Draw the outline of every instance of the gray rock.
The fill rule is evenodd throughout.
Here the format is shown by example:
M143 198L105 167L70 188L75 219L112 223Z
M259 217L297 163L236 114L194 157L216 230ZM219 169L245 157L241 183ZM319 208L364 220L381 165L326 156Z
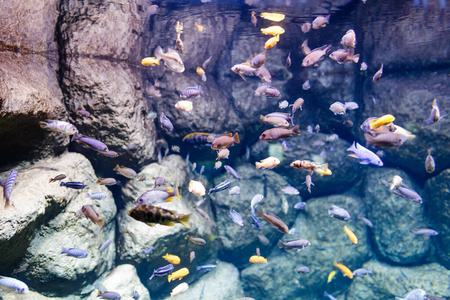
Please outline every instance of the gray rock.
M209 272L204 275L197 281L189 286L188 290L182 294L184 299L199 299L203 294L203 299L215 299L219 300L224 299L233 299L245 296L244 295L241 282L239 278L239 270L232 264L220 261L217 264L217 269ZM196 271L200 273L205 271ZM164 299L171 299L168 297Z
M215 208L216 221L222 246L220 250L221 254L221 259L233 262L236 266L241 267L247 265L249 257L254 253L256 247L266 248L258 241L257 235L260 234L264 235L274 243L281 234L276 229L262 218L260 220L263 226L262 230L257 230L252 228L252 224L250 204L254 195L259 194L264 195L264 181L267 181L267 196L260 202L259 207L263 208L265 212L270 212L276 215L284 221L288 227L293 223L296 211L293 207L295 203L299 201L299 197L284 195L280 189L288 184L283 178L272 170L258 170L253 166L246 163L234 168L243 179L239 182L235 180L233 185L238 184L241 189L240 194L235 196L229 196L227 190L211 194L210 197ZM243 217L244 226L242 227L234 223L228 215L228 211L232 208ZM222 175L214 179L214 186L222 182L227 178L233 179L227 172ZM283 207L283 201L289 210L284 214Z
M140 295L139 299L146 300L150 300L150 296L149 292L145 287L140 281L135 266L127 264L123 264L118 266L112 270L107 277L98 282L105 287L107 291L111 291L119 293L123 299L130 299L133 291L137 291ZM98 290L94 290L87 299L93 300L97 299Z
M267 258L268 264L256 264L246 268L241 272L241 276L246 294L257 299L312 299L323 299L324 284L327 276L333 269L337 272L335 279L336 283L334 290L327 290L331 292L338 290L343 290L350 285L351 281L342 275L341 271L333 266L333 261L344 264L352 270L359 268L368 259L370 252L368 236L366 227L363 223L356 220L356 216L364 211L364 205L361 199L357 197L340 195L309 199L306 210L299 213L292 228L297 228L299 233L292 235L285 235L282 240L302 238L310 241L311 245L297 254L295 250L274 249ZM341 221L328 216L328 208L333 204L346 209L353 218L348 222ZM345 224L358 236L358 244L354 245L349 239L343 228ZM309 267L312 272L298 275L295 270L301 264Z
M431 237L437 247L439 257L447 268L450 268L450 260L448 256L450 239L449 235L450 231L450 213L448 200L450 187L449 189L450 170L447 169L438 175L428 180L425 185L424 201L428 209L428 216L431 221L428 225L439 232L439 236Z
M380 262L375 260L371 260L363 265L363 268L373 269L373 273L362 277L358 277L354 278L352 283L346 294L346 299L392 299L395 297L401 297L408 292L414 289L420 288L425 290L429 296L433 295L439 297L449 297L448 286L448 270L436 263L426 264L418 266L394 266Z
M47 297L36 292L32 291L31 291L26 295L27 299L34 300L81 300L82 298L78 296L72 295L65 297ZM20 300L24 298L25 297L21 294L9 293L1 296L5 300Z
M394 175L398 175L403 178L403 183L417 192L421 195L422 192L406 173L398 169L390 169L384 167L377 169L377 172L368 172L364 184L365 194L364 201L366 205L366 217L373 222L374 226L371 230L371 236L374 242L374 251L388 261L398 264L406 264L424 262L433 249L431 240L425 240L419 236L411 237L410 230L427 227L431 224L425 215L424 204L420 204L398 196L389 190L389 187L384 186L380 181L391 179Z

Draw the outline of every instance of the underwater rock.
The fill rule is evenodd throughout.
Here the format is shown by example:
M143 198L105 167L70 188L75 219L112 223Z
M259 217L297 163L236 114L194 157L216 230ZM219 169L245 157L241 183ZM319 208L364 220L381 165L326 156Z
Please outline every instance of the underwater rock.
M319 133L310 134L303 130L301 135L292 137L286 140L292 147L283 152L281 141L275 142L260 141L253 145L251 149L251 157L258 161L269 156L275 156L279 158L281 162L273 171L286 177L289 184L300 190L302 196L306 197L331 194L331 193L342 192L353 187L360 177L365 166L359 164L358 160L348 156L349 152L345 150L352 145L339 138L331 142L326 141L332 136ZM316 173L312 175L312 181L315 185L311 187L311 193L308 192L305 183L305 179L308 174L308 170L296 169L289 165L296 160L309 160L319 163L328 163L331 171L333 175L320 175Z
M380 262L376 260L371 260L360 267L362 268L371 269L374 273L359 277L354 277L353 282L346 293L346 299L394 299L396 296L401 297L408 292L414 289L420 288L425 290L429 296L445 297L449 297L448 288L448 271L442 266L436 263L426 264L415 266L395 266Z
M359 268L367 261L371 252L366 225L355 217L364 212L364 204L359 197L343 195L335 195L327 197L308 199L305 210L300 211L292 227L298 230L297 234L283 236L280 240L295 239L307 239L312 244L298 253L294 250L286 250L275 247L268 257L264 248L261 248L261 255L267 257L268 264L256 264L246 268L241 273L245 294L257 299L306 299L323 299L323 293L327 280L327 275L334 269L337 273L328 291L331 292L344 290L351 284L351 280L343 275L339 269L333 266L333 261L343 264L352 270ZM345 222L333 218L328 215L328 208L332 205L336 205L345 209L351 214L351 221ZM358 237L358 244L354 245L344 231L344 225L348 226ZM308 266L311 272L299 275L295 270L299 265Z
M435 230L439 232L439 235L432 238L438 250L437 254L440 260L442 260L443 265L450 269L450 259L448 255L450 248L450 204L448 200L450 195L450 170L448 169L436 176L428 180L425 185L425 203L428 209L428 216L431 221L428 225Z
M398 169L383 168L378 168L377 172L368 172L365 179L364 186L364 201L366 205L366 213L365 217L372 221L374 227L370 229L372 239L374 243L374 251L384 259L393 263L405 265L413 263L424 263L433 249L433 237L427 240L420 236L411 236L410 230L421 228L426 228L431 226L431 221L426 217L425 208L426 203L420 204L399 196L389 190L389 186L386 186L380 181L385 180L390 181L394 175L398 175L403 178L403 184L416 191L419 195L423 195L422 190L415 184L407 173Z
M24 170L19 170L19 175L11 196L11 200L15 207L9 209L2 213L2 240L1 245L2 265L9 267L13 263L15 268L25 263L30 264L24 273L30 286L38 286L41 293L50 296L63 296L78 291L85 283L86 278L97 276L113 267L115 256L115 247L114 242L105 250L98 255L97 251L108 238L114 241L115 227L114 222L109 222L115 217L116 209L112 195L105 186L95 185L96 176L89 161L81 155L76 153L65 153L59 157L38 162ZM100 227L84 217L77 217L73 214L84 205L92 205L101 218L105 220L104 226ZM59 186L59 182L49 184L49 178L62 173L66 174L69 181L80 181L86 184L86 188L80 191ZM62 247L66 248L78 248L87 250L89 256L85 258L76 258L61 254ZM100 192L107 193L107 198L102 200L86 199L87 193ZM25 257L18 263L26 249ZM49 167L57 169L57 171L45 169Z
M282 234L261 217L262 230L257 230L252 227L252 223L250 203L252 198L257 194L264 195L264 185L266 185L267 194L258 205L266 212L270 212L281 218L284 223L289 227L293 222L297 211L292 207L301 199L297 194L296 196L284 195L281 189L289 184L285 181L283 177L277 174L272 170L256 170L254 166L247 164L243 164L234 168L242 178L241 181L234 180L227 172L214 179L214 186L222 182L227 179L233 180L232 186L240 185L240 195L228 196L228 190L215 193L210 195L214 208L219 235L222 245L220 249L220 259L231 262L239 268L249 264L249 258L253 255L257 247L266 250L270 246L265 246L260 243L257 236L259 234L266 236L274 244ZM242 227L234 223L228 215L230 209L233 209L242 216L244 224ZM283 201L287 206L288 210L286 215L283 211ZM207 189L214 187L212 186L207 186Z
M183 293L183 299L198 299L203 295L203 299L233 299L245 296L244 295L238 269L232 264L220 261L217 264L217 269L206 273L203 271L192 271L205 274L197 281L191 283L188 290ZM170 297L166 297L165 299L170 299Z
M140 295L139 299L146 300L150 300L149 292L141 282L137 274L136 269L133 265L128 264L124 264L116 267L103 279L97 281L107 289L107 291L112 291L120 294L123 299L130 299L133 291L137 291ZM89 299L93 300L97 299L98 291L96 288L86 299Z

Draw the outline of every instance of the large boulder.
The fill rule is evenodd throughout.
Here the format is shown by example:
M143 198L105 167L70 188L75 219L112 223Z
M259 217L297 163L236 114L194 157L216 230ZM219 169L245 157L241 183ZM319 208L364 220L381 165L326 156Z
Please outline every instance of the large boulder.
M359 268L369 258L370 250L367 230L365 224L357 220L357 216L364 212L364 204L359 197L347 195L338 195L311 199L307 203L305 211L300 212L292 228L297 228L298 234L284 236L282 240L303 238L309 240L311 245L297 254L295 250L274 249L267 257L268 263L256 264L246 268L241 272L241 276L246 294L257 299L312 299L322 299L326 281L324 276L333 270L337 270L335 290L343 290L350 285L351 280L346 277L333 265L333 261L342 263L352 270ZM332 205L336 205L347 210L351 216L350 222L345 222L328 216L328 208ZM353 244L343 229L345 224L358 236L358 244ZM309 267L311 273L297 274L295 269L302 265ZM297 280L297 284L285 284ZM261 255L265 255L263 249Z

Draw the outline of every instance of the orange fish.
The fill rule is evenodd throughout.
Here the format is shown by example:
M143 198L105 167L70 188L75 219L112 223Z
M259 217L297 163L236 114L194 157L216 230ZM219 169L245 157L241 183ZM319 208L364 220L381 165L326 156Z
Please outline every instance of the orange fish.
M254 255L250 257L249 262L254 263L267 263L267 259L261 256L255 255Z
M232 133L230 133L226 135L222 135L216 138L212 143L212 144L211 148L214 150L218 150L224 148L229 147L234 145L234 143L240 143L240 141L238 133L236 132L233 136Z
M269 49L276 45L279 40L279 35L275 35L277 36L272 37L268 40L266 42L264 47L265 49Z
M359 243L358 242L358 239L354 233L346 226L344 226L344 230L347 234L350 240L355 244Z
M334 264L333 265L340 269L343 273L345 277L346 276L350 278L351 279L353 278L353 274L351 270L349 268L342 264L334 262Z

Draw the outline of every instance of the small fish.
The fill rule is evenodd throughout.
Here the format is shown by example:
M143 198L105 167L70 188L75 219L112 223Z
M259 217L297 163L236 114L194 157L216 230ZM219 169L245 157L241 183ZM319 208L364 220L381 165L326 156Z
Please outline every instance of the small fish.
M329 209L328 208L328 213L331 217L344 221L348 221L351 217L350 215L346 210L335 205L331 205Z
M132 169L121 165L119 167L118 163L114 168L113 170L117 172L117 173L122 175L126 177L131 179L135 177L136 177L137 173Z
M257 54L249 61L251 67L256 69L262 66L267 59L266 54L266 50L264 50L264 51Z
M329 55L330 58L334 60L340 64L347 62L351 62L358 63L359 61L360 55L354 53L354 48L349 48L351 49L339 49L333 52Z
M354 233L346 226L344 226L344 230L348 236L351 241L355 244L359 243L358 242L358 239Z
M395 119L394 115L388 114L378 118L369 119L369 126L370 130L373 130L377 128L382 126L391 124ZM362 127L364 125L363 123Z
M421 289L414 289L403 296L403 298L397 297L396 296L395 300L425 300L430 299L427 297L427 293L425 290Z
M99 290L97 297L97 298L100 297L102 299L116 300L120 300L121 299L121 295L119 293L111 291L101 291Z
M138 243L137 239L134 233L128 230L123 231L124 234L128 234L133 242L134 244L138 244Z
M348 120L345 120L343 121L343 125L349 128L353 126L353 121L346 119Z
M187 235L185 238L186 239L187 239L191 242L198 245L205 245L206 243L207 242L203 239L198 237L192 236Z
M274 36L283 34L285 31L282 27L278 26L272 26L265 28L261 28L261 32L266 35L274 35Z
M348 278L353 279L353 274L351 270L349 268L342 264L334 262L333 265L341 270L344 275L345 276L350 277Z
M170 120L166 117L164 113L161 113L159 121L160 121L161 128L169 132L173 131L174 127Z
M270 86L266 88L262 94L267 96L270 97L280 97L281 95L280 91L274 87Z
M267 89L269 86L269 84L265 83L259 83L258 87L257 88L254 93L254 96L259 96L264 95L264 93Z
M261 235L257 235L258 240L264 245L268 245L270 243L269 241L265 236Z
M354 110L359 108L359 105L355 102L345 102L344 105L346 110Z
M254 263L267 263L267 259L261 256L255 255L254 255L250 257L249 262Z
M346 113L346 108L344 104L340 102L335 102L328 108L336 115L342 115Z
M336 298L329 294L325 291L324 292L324 297L327 297L331 300L336 300Z
M178 279L180 280L184 277L189 274L189 270L186 268L182 268L178 270L169 275L168 276L168 282L172 282L170 281Z
M207 69L207 68L209 65L211 61L212 57L211 55L210 57L203 62L202 67L203 70Z
M246 80L244 76L251 76L255 75L256 69L251 67L248 63L244 63L242 64L238 64L234 65L231 69L234 73L238 74L244 81Z
M262 66L255 70L254 75L258 76L264 83L271 83L271 74L267 68L263 65Z
M79 133L78 132L77 128L73 125L69 123L64 121L54 120L47 119L46 121L40 121L39 124L41 128L56 132L62 133L68 135L73 135L77 133Z
M75 111L74 109L75 113L79 115L79 116L88 117L90 116L90 113L89 112L85 110L75 109Z
M223 148L230 147L234 145L234 143L240 143L240 141L238 133L236 132L233 136L231 133L226 135L222 135L214 139L213 143L212 141L211 149L216 150L222 149Z
M188 190L197 196L204 196L206 192L206 190L202 183L199 181L191 180L189 183Z
M180 294L186 291L189 287L189 285L185 282L183 282L175 287L170 294L171 298Z
M265 47L265 49L269 49L273 47L278 43L280 39L279 40L279 35L276 35L276 36L269 38L265 43L264 49Z
M309 273L310 271L310 269L306 266L299 266L296 268L296 272L299 273Z
M149 279L150 282L155 276L160 277L166 276L171 273L174 269L174 268L173 264L170 264L163 267L156 269L153 273Z
M64 174L60 174L54 177L55 178L50 178L49 180L49 184L50 183L62 180L66 178L67 176Z
M159 176L155 178L154 186L155 188L161 186L165 183L165 179L166 178L162 177Z
M360 68L361 71L366 71L368 67L366 63L364 62L362 62Z
M373 228L373 223L368 219L364 217L361 216L357 218L360 219L362 221L368 226L372 228Z
M144 250L144 252L139 256L144 257L149 254L152 254L154 250L154 247L152 246Z
M145 223L150 226L152 226L157 223L162 225L169 226L174 226L176 222L181 224L187 228L190 228L189 224L189 220L190 214L186 215L176 213L176 212L164 209L159 207L148 205L139 205L128 211L128 215L134 219Z
M341 44L346 47L350 47L355 48L356 46L356 35L354 31L354 30L351 29L346 32L346 34L342 37L341 42Z
M270 20L275 22L279 22L283 20L284 20L285 16L286 15L278 13L274 13L262 12L260 16L265 19Z
M117 183L116 179L112 178L101 178L96 181L96 184L105 185L113 185L117 184Z
M251 214L252 224L252 228L254 228L258 230L262 229L262 225L258 218L255 216L253 212Z
M72 256L78 258L86 258L88 255L87 251L82 249L74 248L64 249L66 248L62 247L62 251L61 254L65 254L69 256Z
M301 111L302 109L302 107L304 103L304 99L302 98L298 98L294 103L292 107L292 114L293 116L295 112L300 109Z
M188 87L184 90L180 96L180 98L186 100L199 98L203 93L203 91L200 85L199 86L189 87Z
M1 276L0 277L0 288L9 292L13 292L19 294L27 294L29 293L29 289L27 285L23 282L17 279L9 277Z
M166 255L161 257L163 258L172 264L180 264L181 261L179 256L178 258L178 256L166 253Z
M209 264L210 265L206 265L198 266L196 267L196 271L203 270L207 271L211 271L215 269L217 269L217 265Z
M191 251L190 254L190 263L192 263L192 262L195 258L195 251Z
M277 166L280 162L280 161L278 158L274 157L268 157L268 158L261 160L259 161L261 162L255 162L256 169L271 169Z
M14 269L12 273L13 274L19 273L24 271L30 266L28 265L30 264L26 263L21 265L20 266L18 269Z
M182 60L179 54L176 50L170 48L169 47L168 52L164 53L161 47L158 45L155 49L154 54L156 58L160 60L164 60L164 65L171 70L177 73L180 73L184 72L185 68Z
M200 24L199 24L196 22L194 23L196 27L199 32L203 32L204 26Z
M334 278L336 274L336 271L334 270L330 272L327 278L327 283L330 283Z
M418 193L413 190L409 188L404 185L401 186L393 189L393 192L397 195L405 198L410 200L421 204L423 201L421 197Z
M442 119L439 107L436 99L434 99L432 105L432 109L430 115L430 117L426 120L426 124L429 125L436 123L441 119Z
M265 131L260 135L259 139L261 140L270 141L291 137L295 135L300 135L300 132L299 125L297 125L290 129L280 128L275 128L269 129Z
M209 190L208 195L221 191L222 191L230 187L232 182L228 179L223 182L219 184L215 187Z
M372 274L373 272L374 271L367 269L365 269L361 268L363 269L358 269L354 271L353 270L353 275L356 276L361 276L361 277L366 275L368 274Z
M80 210L75 213L76 216L84 216L88 219L92 221L92 222L100 227L102 227L104 224L104 219L101 219L98 214L91 205L83 205Z
M309 174L307 175L306 175L304 184L305 183L306 185L309 193L311 193L311 186L314 186L314 183L312 182L312 178L310 174Z
M304 55L306 56L310 54L312 52L308 45L308 39L305 39L302 44L301 46L301 50Z
M63 186L74 189L83 189L85 188L85 184L81 182L60 182L60 186Z
M304 209L306 206L306 202L299 202L294 205L294 209Z
M289 250L293 249L297 249L297 253L301 251L303 249L311 245L311 244L308 240L302 239L294 239L290 240L286 240L286 241L279 240L278 245L280 249L285 248L283 249Z
M326 15L328 16L319 16L314 19L312 23L312 28L314 29L318 29L322 27L325 27L328 23L329 25L329 20L331 15Z
M290 53L289 51L287 58L286 59L286 66L289 67L291 66L291 62Z
M383 162L381 160L377 155L366 148L362 146L358 143L354 142L351 147L346 150L354 152L354 154L348 155L360 160L360 164L371 164L379 166L383 166Z
M282 109L287 108L289 106L289 102L286 100L282 100L284 101L280 101L279 104L279 108Z
M97 151L102 155L108 157L114 158L119 156L120 155L116 152L111 150L107 150L105 151Z
M175 104L175 108L179 110L180 111L185 112L188 114L192 112L193 108L193 102L188 100L181 100L183 101L179 101Z
M201 77L202 81L206 82L207 80L207 78L205 72L201 67L197 67L196 69L196 73Z
M173 152L180 153L180 149L181 150L179 146L175 145L172 145L171 148L172 153Z
M251 23L252 23L255 28L257 24L257 19L255 15L255 13L253 10L251 13Z
M159 61L160 60L155 57L147 57L141 60L141 64L144 66L153 66L158 65L158 66L160 65Z
M9 208L12 205L10 200L11 192L18 175L18 172L15 170L11 170L7 176L4 182L0 179L0 184L3 188L3 196L5 200L5 209Z
M232 176L239 181L241 180L241 178L239 174L230 166L228 165L224 165L225 170Z
M381 64L381 66L379 70L375 73L372 80L374 83L378 81L379 81L380 77L381 78L383 71L383 64Z
M216 163L215 161L214 169L218 169L222 166L222 162L221 161L217 161Z
M102 142L96 139L92 138L86 136L81 134L75 133L72 138L72 141L83 144L83 145L100 152L105 152L109 150L107 146Z
M307 22L306 22L302 24L301 27L301 31L304 33L306 33L310 31L311 27L311 23Z
M291 186L286 186L281 189L284 194L293 195L297 195L301 193L295 188Z
M315 65L324 58L324 57L331 48L331 45L325 45L323 46L315 49L310 52L303 60L302 65L303 67L307 67Z
M279 231L286 234L289 232L289 228L288 227L280 218L275 215L271 213L264 213L264 212L259 206L256 210L256 217L262 217Z
M199 207L195 207L196 210L204 219L209 220L210 220L210 218L208 214L200 208Z
M136 300L139 299L140 295L139 294L136 290L134 290L131 295L132 298Z
M97 253L100 253L106 249L112 242L111 238L110 240L109 238L99 249Z
M260 117L259 121L269 125L272 125L276 127L290 127L290 123L284 118L280 116L271 116L265 115L267 116L260 115Z
M304 82L302 86L302 89L305 90L309 90L311 88L310 81L308 80Z
M437 231L431 229L425 228L421 229L417 229L413 230L410 231L411 235L411 236L422 235L423 235L425 239L427 239L431 236L435 236L439 234Z
M251 201L251 209L252 213L254 213L256 208L261 201L263 200L264 196L260 194L255 194L257 195L254 195Z
M231 196L232 196L240 194L240 188L239 186L235 186L231 188L230 187L229 194Z
M431 149L428 149L428 154L425 161L425 170L429 173L433 173L435 169L435 162L433 156L431 156Z
M244 224L242 216L238 213L232 208L231 207L228 213L228 216L231 218L234 223L242 227Z

